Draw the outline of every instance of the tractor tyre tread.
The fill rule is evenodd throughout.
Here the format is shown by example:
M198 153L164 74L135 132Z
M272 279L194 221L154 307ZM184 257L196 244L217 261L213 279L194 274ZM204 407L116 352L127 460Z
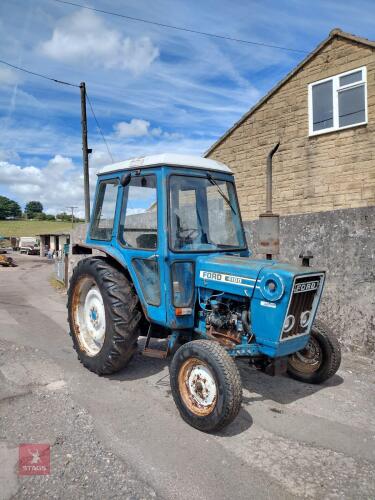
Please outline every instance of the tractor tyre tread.
M67 305L69 326L74 348L81 363L91 371L100 375L107 375L119 371L127 365L136 350L137 340L140 334L140 323L143 316L141 310L138 297L135 292L134 287L123 272L113 266L103 257L89 257L78 262L70 279ZM102 348L96 356L89 356L83 351L74 332L73 305L74 288L80 278L87 275L93 278L101 292L104 304L106 316L106 327L105 340Z

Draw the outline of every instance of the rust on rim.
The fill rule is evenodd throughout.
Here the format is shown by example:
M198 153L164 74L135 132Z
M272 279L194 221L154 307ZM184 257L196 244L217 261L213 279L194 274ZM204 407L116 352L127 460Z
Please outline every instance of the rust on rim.
M289 364L296 370L302 373L306 374L310 374L316 372L320 367L322 363L323 359L323 353L321 347L319 343L314 337L310 337L308 343L304 349L295 353L289 357Z
M188 358L182 365L179 371L178 378L178 386L181 397L186 407L194 414L201 417L206 416L212 413L217 403L217 396L218 390L216 380L209 366L203 361L197 358Z

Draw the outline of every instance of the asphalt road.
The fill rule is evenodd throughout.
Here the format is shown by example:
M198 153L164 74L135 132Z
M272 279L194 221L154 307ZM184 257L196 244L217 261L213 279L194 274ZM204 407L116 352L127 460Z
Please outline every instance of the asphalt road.
M0 270L0 498L55 498L208 499L375 498L375 387L374 362L368 359L346 354L340 372L323 386L311 386L283 377L272 378L249 368L245 362L239 363L244 389L244 404L237 420L217 435L207 435L191 428L181 420L169 391L168 361L141 357L139 353L124 371L109 377L99 377L84 369L77 360L67 331L65 295L48 284L53 266L38 257L16 256L20 267ZM19 443L47 443L51 445L51 474L42 476L17 476L18 447Z

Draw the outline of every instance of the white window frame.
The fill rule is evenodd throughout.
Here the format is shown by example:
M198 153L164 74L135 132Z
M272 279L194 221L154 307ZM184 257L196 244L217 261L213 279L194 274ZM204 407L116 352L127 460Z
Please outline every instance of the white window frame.
M367 124L368 122L367 99L367 70L365 66L341 73L328 78L313 82L308 85L308 110L309 132L309 136L314 136L355 127ZM365 107L365 120L362 122L339 127L339 119L338 100L339 92L351 88L353 88L364 85ZM314 86L328 81L332 81L333 103L333 126L331 127L315 131L313 129L313 108L312 89ZM349 75L362 70L362 80L342 86L340 86L340 77Z

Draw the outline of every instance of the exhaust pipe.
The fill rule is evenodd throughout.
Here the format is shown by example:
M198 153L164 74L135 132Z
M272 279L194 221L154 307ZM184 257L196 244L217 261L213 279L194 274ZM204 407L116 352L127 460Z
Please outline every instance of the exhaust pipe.
M271 260L273 255L279 253L279 215L273 214L272 209L272 162L274 154L276 153L280 145L279 141L270 151L267 157L266 180L266 212L260 215L258 229L259 227L258 253L265 254L267 259Z
M268 155L267 158L266 184L266 213L272 214L272 160L274 155L277 151L280 145L279 141L271 150Z

